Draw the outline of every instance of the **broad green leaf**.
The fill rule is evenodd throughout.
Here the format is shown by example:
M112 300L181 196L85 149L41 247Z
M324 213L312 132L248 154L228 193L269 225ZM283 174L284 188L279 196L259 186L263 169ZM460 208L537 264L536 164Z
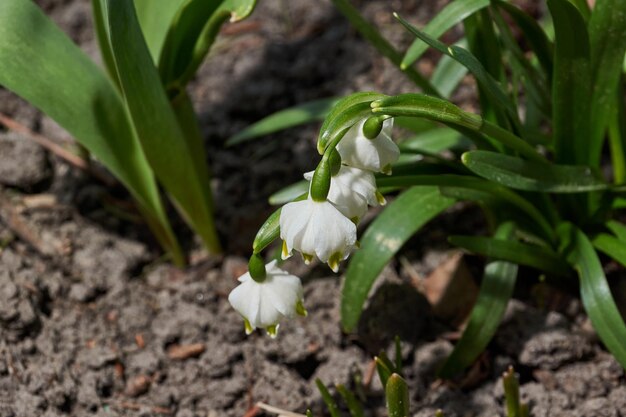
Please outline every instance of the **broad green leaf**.
M400 68L402 60L402 54L395 49L380 33L377 28L372 25L365 19L364 19L356 8L352 6L349 0L331 0L335 6L350 22L353 27L373 46L384 56L390 60L395 65ZM404 72L410 80L414 82L424 93L432 95L438 96L439 92L434 88L428 80L412 67L404 68Z
M394 15L410 32L429 45L442 53L451 57L467 68L475 77L477 81L488 95L495 105L499 106L505 110L510 119L516 121L519 125L519 120L515 109L497 82L485 69L478 59L465 49L455 45L448 46L424 33L418 30L395 13Z
M246 128L230 138L226 142L226 146L232 146L259 137L290 128L324 119L329 113L332 108L338 103L339 99L333 97L307 102L275 113L262 119Z
M470 151L462 154L462 161L471 171L484 178L514 189L529 191L560 193L577 193L607 189L608 185L600 179L598 174L588 167L561 165L524 160L516 157L485 151Z
M176 202L179 209L195 231L199 234L210 251L218 252L220 248L215 229L209 183L208 168L198 153L202 146L191 146L186 137L186 130L182 129L162 87L158 73L153 63L139 27L133 4L125 0L103 0L107 7L108 29L111 45L122 90L135 130L150 164L160 182ZM195 126L186 126L185 129L193 129Z
M172 21L183 5L190 0L169 0L165 1L159 0L134 0L139 22L154 63L158 63L165 40Z
M368 228L361 240L361 248L353 255L347 270L342 294L341 309L342 323L345 331L352 331L358 323L366 298L374 282L384 267L408 239L420 229L426 223L453 204L455 200L440 196L437 187L413 187L404 192L385 209Z
M370 104L374 101L386 96L373 92L361 92L350 95L338 101L327 116L320 130L317 143L317 149L320 154L324 154L326 148L338 140L356 123L365 118L372 116Z
M590 318L594 328L604 344L622 366L626 369L626 327L615 303L598 257L586 235L570 223L564 223L559 227L558 232L563 244L562 249L568 260L578 273L580 281L581 298L586 311Z
M471 252L486 256L495 259L532 267L559 276L568 276L570 272L569 267L557 254L546 248L537 246L533 246L515 241L505 241L486 237L470 236L450 236L448 240L453 245L458 246Z
M228 20L235 22L246 18L253 12L257 0L214 0L210 3L203 0L188 0L178 12L172 21L164 42L158 65L162 80L171 96L184 89L186 85L192 78L208 53L218 34L220 27Z
M626 242L608 234L599 234L593 238L592 243L595 248L607 255L617 262L626 268Z
M423 28L423 32L436 39L440 37L457 24L461 22L468 16L489 5L489 0L455 0L449 4L443 9ZM428 44L417 38L409 48L402 59L401 68L406 68L413 64L428 49Z
M554 22L555 32L555 55L552 91L553 113L553 134L555 150L555 159L557 163L572 164L579 164L597 166L591 155L590 130L590 101L591 97L590 80L590 59L589 40L585 22L575 6L565 0L548 0L548 6Z
M591 112L591 136L588 140L591 144L591 163L595 166L599 165L605 134L615 107L616 91L620 83L621 69L624 56L626 52L626 0L604 0L596 2L589 20L589 32L591 68L592 95L590 108ZM623 95L618 94L618 99L623 102ZM624 112L619 114L624 119Z
M505 187L473 176L445 174L437 175L414 175L385 177L377 179L377 183L380 188L389 187L407 187L419 185L433 185L441 187L464 188L481 191L487 193L516 208L525 213L528 217L534 221L543 233L543 237L550 242L554 241L554 235L553 228L540 211L532 204L520 195Z
M309 186L309 181L305 180L302 180L286 187L278 191L270 196L268 200L271 205L281 205L292 201L303 194L308 192Z
M506 309L509 300L513 293L518 270L518 266L514 263L502 261L491 261L486 265L478 297L471 313L469 321L461 337L439 372L440 377L450 378L471 365L489 343L498 327ZM510 223L504 223L495 234L495 240L507 240L512 238L514 225Z
M386 403L389 417L409 417L410 413L409 414L410 407L408 386L405 380L398 374L394 373L389 378L385 387L385 391Z
M176 263L184 264L184 258L167 219L151 169L128 120L122 100L114 86L96 65L30 1L0 1L0 84L18 94L52 118L69 132L113 173L126 186L137 200L144 216L160 242L172 255Z

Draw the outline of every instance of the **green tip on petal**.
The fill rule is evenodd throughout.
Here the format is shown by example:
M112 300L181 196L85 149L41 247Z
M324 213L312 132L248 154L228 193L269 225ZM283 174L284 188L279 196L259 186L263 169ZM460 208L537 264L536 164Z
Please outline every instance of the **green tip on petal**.
M388 164L381 168L381 173L382 173L386 175L391 175L392 173L392 168L391 164Z
M360 241L356 240L355 243L355 247L358 249L362 248L361 247Z
M281 257L283 260L289 258L290 256L290 254L287 246L286 241L283 240L282 245Z
M339 268L339 263L343 258L343 254L339 252L335 252L337 253L332 254L329 259L328 262L329 267L333 270L333 272L337 273Z
M245 318L244 319L244 326L246 335L250 335L254 330L254 329L251 325L249 321Z
M359 217L357 216L355 216L349 219L356 225L358 225L359 219Z
M276 338L279 326L279 324L275 324L277 325L272 325L267 327L266 330L267 334L272 338Z
M309 255L309 254L302 253L302 257L306 265L309 265L313 259L313 255Z
M387 202L386 201L385 197L377 190L376 189L375 195L377 202L382 206L386 205Z
M302 300L299 300L296 305L296 313L300 316L305 317L309 314L308 313L303 304Z

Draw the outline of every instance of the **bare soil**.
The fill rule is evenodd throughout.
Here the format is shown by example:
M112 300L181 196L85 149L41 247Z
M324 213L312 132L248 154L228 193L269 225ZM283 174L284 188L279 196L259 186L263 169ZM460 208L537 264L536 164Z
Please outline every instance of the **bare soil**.
M327 2L261 0L251 20L227 27L190 89L206 139L217 205L217 221L227 256L207 256L180 221L175 225L192 257L191 266L181 271L164 262L147 229L135 215L124 189L105 186L41 149L21 135L0 130L0 416L167 416L188 417L264 415L253 407L257 400L302 414L308 406L320 415L324 412L313 380L353 385L356 375L365 380L369 415L385 415L381 386L372 375L372 355L391 348L393 336L401 336L405 375L411 388L412 412L421 417L432 416L438 407L448 416L502 416L503 394L498 377L511 364L520 372L522 398L530 402L532 416L626 416L626 388L624 371L599 343L577 299L542 287L520 288L511 302L499 332L477 364L455 381L439 381L434 374L458 336L455 326L416 289L419 276L433 278L450 259L461 259L470 288L479 274L483 260L459 255L445 243L446 233L475 233L485 226L478 210L466 206L455 207L411 240L398 258L383 273L356 334L344 335L339 324L340 278L321 265L304 266L299 259L290 259L285 268L305 278L305 302L310 316L283 324L276 340L258 332L246 338L241 320L225 299L246 267L246 260L255 231L272 209L265 201L271 193L295 181L318 161L314 145L317 126L298 128L240 146L224 149L223 142L246 125L275 111L307 100L373 89L392 94L414 90L404 76L369 47ZM441 6L440 1L363 1L359 5L395 44L407 45L411 38L391 20L390 10L398 10L421 25ZM38 0L46 12L96 60L97 52L92 33L88 0ZM69 140L67 133L7 91L0 89L0 112L62 144ZM472 107L473 86L466 82L454 99ZM432 60L426 59L421 69L432 69ZM613 270L616 280L624 278L624 271ZM461 301L467 310L470 298Z

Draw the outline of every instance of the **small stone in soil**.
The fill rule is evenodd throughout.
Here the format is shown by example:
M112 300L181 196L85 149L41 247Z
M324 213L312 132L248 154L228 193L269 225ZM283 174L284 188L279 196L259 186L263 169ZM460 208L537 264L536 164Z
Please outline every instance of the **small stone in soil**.
M51 170L44 149L40 146L27 138L14 132L0 133L0 183L5 185L19 188L23 190L29 190L50 179L51 175Z

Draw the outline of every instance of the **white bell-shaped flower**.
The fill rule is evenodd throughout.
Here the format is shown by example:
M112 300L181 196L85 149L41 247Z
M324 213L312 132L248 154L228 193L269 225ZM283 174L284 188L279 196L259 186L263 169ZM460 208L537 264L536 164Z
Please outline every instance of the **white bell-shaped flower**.
M280 236L283 241L283 258L289 257L294 249L302 253L305 262L309 263L313 256L317 256L321 261L327 263L333 271L337 272L339 262L347 257L356 243L356 225L344 215L329 201L314 201L310 196L307 200L299 201L286 204L282 209L280 217Z
M230 303L244 318L246 333L250 334L255 328L264 328L271 337L276 336L280 321L285 318L292 318L297 314L305 316L306 312L303 306L303 288L299 278L284 271L276 266L276 260L266 264L266 277L262 282L258 282L253 279L249 272L238 278L240 284L230 292L228 299Z
M339 153L344 164L354 167L376 172L391 173L391 164L397 160L400 154L399 148L392 140L390 135L393 127L393 119L387 119L382 124L382 128L378 136L373 139L368 139L363 132L363 127L366 120L362 120L351 127L345 135L339 142L336 148Z
M385 199L377 190L374 176L372 172L360 169L342 165L337 174L331 177L331 183L327 199L333 203L338 210L347 217L357 224L366 212L368 205L375 206L385 204ZM311 181L314 171L303 174L305 179Z

